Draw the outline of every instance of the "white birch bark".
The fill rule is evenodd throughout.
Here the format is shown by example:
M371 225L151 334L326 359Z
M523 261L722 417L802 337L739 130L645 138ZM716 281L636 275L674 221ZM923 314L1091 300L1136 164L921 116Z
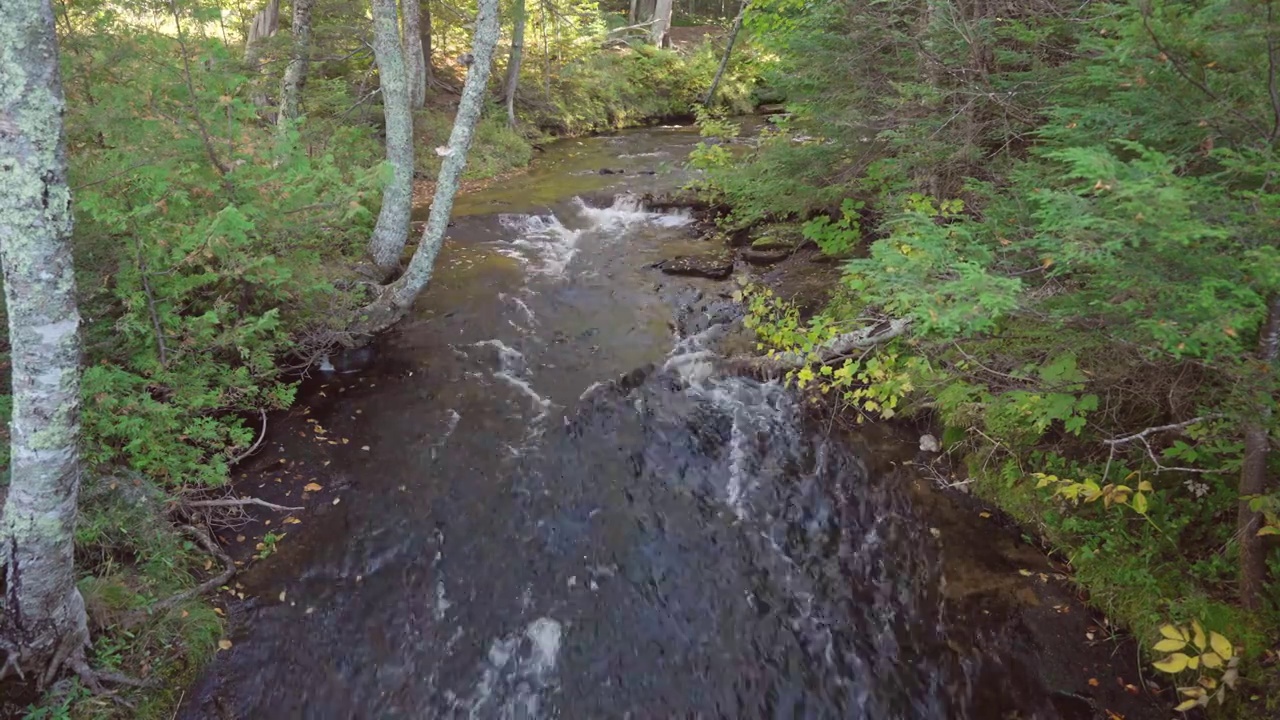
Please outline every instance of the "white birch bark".
M500 32L498 0L478 0L478 13L472 50L473 61L469 68L448 145L440 149L443 161L428 219L421 241L406 271L398 280L386 287L375 302L363 309L353 328L358 333L373 333L389 327L403 317L419 293L426 288L432 276L434 265L442 244L476 127L483 108L494 55Z
M284 74L282 84L280 106L276 123L283 126L286 121L296 119L299 115L300 93L307 75L310 48L311 18L314 0L293 0L291 30L293 41L293 47L291 57Z
M372 0L375 58L378 68L384 110L387 160L392 170L392 178L384 189L381 209L370 243L370 254L379 268L388 272L396 269L408 238L410 223L414 162L412 135L413 125L408 84L397 15L396 0Z
M38 684L46 685L66 662L82 662L89 638L84 603L74 583L73 539L78 497L79 366L80 349L70 237L72 224L62 120L64 106L51 0L7 0L0 16L0 206L0 264L3 268L12 355L13 413L11 424L11 480L7 499L0 517L0 566L5 574L0 614L0 679L11 672L36 674Z
M427 77L422 33L420 0L401 0L401 12L403 23L403 43L409 88L411 108L420 109L425 105Z
M654 45L661 47L664 45L671 21L673 9L673 0L657 0L654 12L654 22L651 28L651 39Z

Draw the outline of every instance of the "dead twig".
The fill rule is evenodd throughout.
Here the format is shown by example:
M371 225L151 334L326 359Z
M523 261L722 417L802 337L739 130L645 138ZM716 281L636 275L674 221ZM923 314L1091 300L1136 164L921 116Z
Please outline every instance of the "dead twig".
M229 466L233 466L238 464L252 455L260 448L267 434L267 416L266 411L260 408L262 429L256 442L247 450L229 461Z
M282 512L303 510L305 508L283 506L275 504L256 498L227 498L215 500L201 500L184 502L183 505L187 507L242 507L248 505L255 505Z
M1144 447L1148 456L1154 465L1156 472L1184 472L1196 474L1214 474L1226 472L1222 470L1166 466L1161 463L1155 453L1148 439L1152 435L1164 432L1178 431L1209 420L1220 418L1222 414L1209 414L1184 421L1160 426L1148 427L1138 432L1118 438L1101 441L1110 448L1107 464L1104 470L1103 481L1106 481L1117 448L1135 441L1140 442Z
M792 351L775 354L771 357L736 357L730 359L731 364L742 365L764 371L776 371L803 367L812 361L825 363L839 357L851 354L855 350L864 350L875 347L906 334L912 325L911 319L893 319L885 323L869 326L837 336L821 344L810 353L804 353Z

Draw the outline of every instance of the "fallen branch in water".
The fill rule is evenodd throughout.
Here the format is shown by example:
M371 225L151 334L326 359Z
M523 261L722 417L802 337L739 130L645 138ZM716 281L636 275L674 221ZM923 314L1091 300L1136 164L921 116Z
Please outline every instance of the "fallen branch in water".
M857 350L866 350L905 335L911 326L911 319L894 319L884 323L865 327L838 336L820 344L810 354L790 351L763 357L748 357L740 356L730 359L731 365L765 372L773 372L799 368L814 362L829 362Z
M210 534L201 529L191 525L183 525L178 528L185 534L191 537L207 552L222 562L223 572L193 588L177 593L146 608L141 609L128 618L123 624L127 629L146 617L168 610L190 599L210 592L226 584L235 574L237 569L232 559L213 539Z
M282 506L253 497L245 498L227 498L216 500L204 500L183 502L185 507L240 507L248 505L255 505L278 511L294 511L303 510L303 507Z

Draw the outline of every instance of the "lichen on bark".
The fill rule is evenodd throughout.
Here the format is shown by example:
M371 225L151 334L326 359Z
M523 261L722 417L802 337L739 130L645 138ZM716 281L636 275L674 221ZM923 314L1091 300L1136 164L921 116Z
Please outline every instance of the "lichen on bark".
M0 519L0 562L4 575L4 594L0 608L0 679L10 673L34 674L40 685L49 683L66 662L81 663L89 639L84 604L74 582L73 542L79 484L78 454L80 346L70 239L72 220L62 122L64 103L50 0L10 0L0 18L0 146L0 256L4 277L10 337L13 392L11 475L9 491Z
M393 175L383 191L382 206L370 243L370 254L378 267L388 273L396 269L408 238L410 226L414 161L413 128L409 91L398 21L396 0L373 0L374 48L384 109L386 132L386 156Z

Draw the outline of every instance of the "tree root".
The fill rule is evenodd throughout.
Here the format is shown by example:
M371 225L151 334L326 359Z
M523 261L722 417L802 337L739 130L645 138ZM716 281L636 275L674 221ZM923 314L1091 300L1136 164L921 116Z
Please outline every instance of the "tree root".
M197 586L175 594L129 616L122 624L126 628L134 626L145 618L170 609L190 599L210 592L227 583L235 574L237 569L233 561L227 553L223 551L208 533L201 529L191 525L184 525L179 528L184 534L189 535L209 553L221 561L224 567L221 573Z

